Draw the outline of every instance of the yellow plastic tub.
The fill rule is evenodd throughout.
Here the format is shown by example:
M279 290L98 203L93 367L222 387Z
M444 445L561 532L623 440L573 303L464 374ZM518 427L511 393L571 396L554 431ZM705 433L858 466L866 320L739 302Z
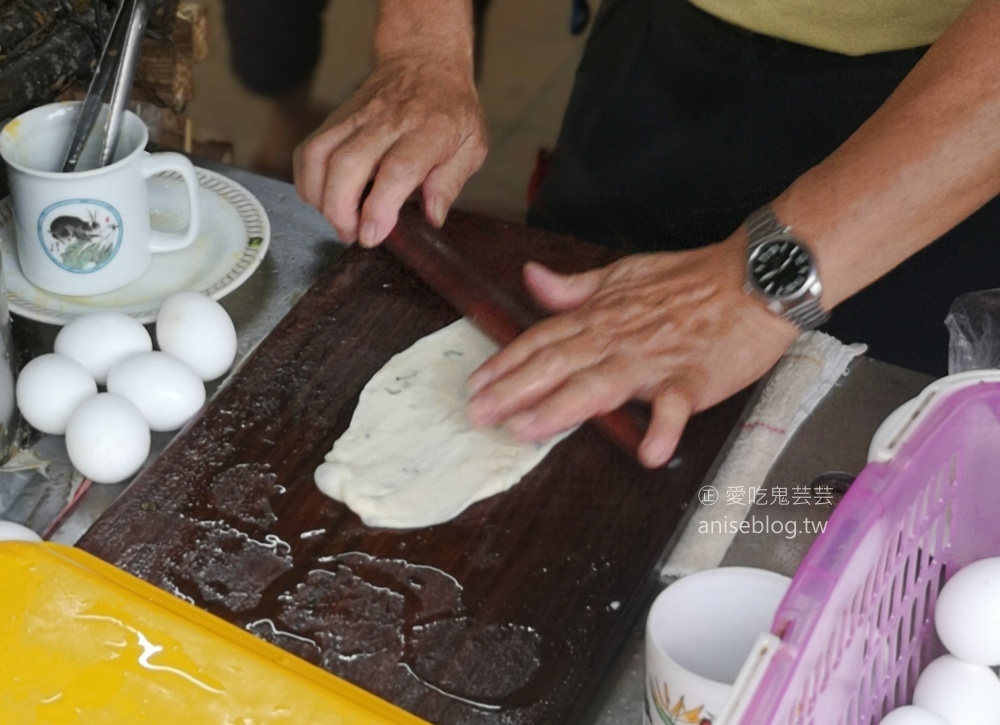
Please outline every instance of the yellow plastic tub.
M238 725L295 723L334 725L416 724L426 722L248 633L78 549L49 543L1 542L0 547L0 708L3 723L86 723L90 725L138 723Z

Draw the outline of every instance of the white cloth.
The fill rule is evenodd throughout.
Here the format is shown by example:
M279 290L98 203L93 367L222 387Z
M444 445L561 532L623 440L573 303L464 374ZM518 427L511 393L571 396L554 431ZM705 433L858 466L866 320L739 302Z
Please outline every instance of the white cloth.
M842 376L851 360L865 350L864 345L846 345L826 334L814 331L803 334L796 340L776 367L749 416L710 484L718 495L719 505L700 505L690 519L661 571L663 579L672 579L719 565L735 536L734 522L743 522L754 503L745 493L752 488L760 489L778 456L801 424Z

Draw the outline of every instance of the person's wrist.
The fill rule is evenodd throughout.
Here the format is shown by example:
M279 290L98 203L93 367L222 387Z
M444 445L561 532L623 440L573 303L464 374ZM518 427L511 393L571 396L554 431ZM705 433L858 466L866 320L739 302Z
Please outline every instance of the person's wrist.
M744 291L759 302L770 312L796 326L799 331L811 330L823 324L830 316L823 306L823 287L820 277L819 264L814 251L807 242L795 234L790 226L781 221L769 203L749 215L742 229L745 240L745 274Z
M471 4L464 0L456 0L448 7L442 8L440 13L427 13L422 2L395 2L392 9L382 9L374 38L374 54L376 62L404 59L412 59L418 62L431 62L433 67L442 63L444 67L458 69L471 77L473 73L473 27Z

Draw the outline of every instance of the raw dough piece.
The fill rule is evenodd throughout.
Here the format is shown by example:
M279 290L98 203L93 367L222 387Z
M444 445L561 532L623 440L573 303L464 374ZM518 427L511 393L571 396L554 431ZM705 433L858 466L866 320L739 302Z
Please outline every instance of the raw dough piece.
M498 349L496 344L463 319L424 338L390 360L365 386L349 427L326 456L326 462L316 469L314 480L322 492L348 505L367 525L394 528L426 527L454 518L472 503L509 489L542 460L565 433L541 445L514 442L502 429L475 429L468 423L465 410L467 401L466 380L475 369Z

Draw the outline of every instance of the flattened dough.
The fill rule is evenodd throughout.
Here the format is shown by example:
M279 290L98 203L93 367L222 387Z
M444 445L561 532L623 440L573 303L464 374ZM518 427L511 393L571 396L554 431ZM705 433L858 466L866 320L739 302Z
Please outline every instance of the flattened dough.
M393 357L364 387L348 430L338 439L315 473L314 480L322 492L348 505L369 527L412 528L429 526L452 519L473 503L509 489L542 460L563 435L539 445L514 442L502 429L475 429L468 423L465 410L467 401L466 380L475 369L498 349L495 344L464 318L416 342L413 346Z

